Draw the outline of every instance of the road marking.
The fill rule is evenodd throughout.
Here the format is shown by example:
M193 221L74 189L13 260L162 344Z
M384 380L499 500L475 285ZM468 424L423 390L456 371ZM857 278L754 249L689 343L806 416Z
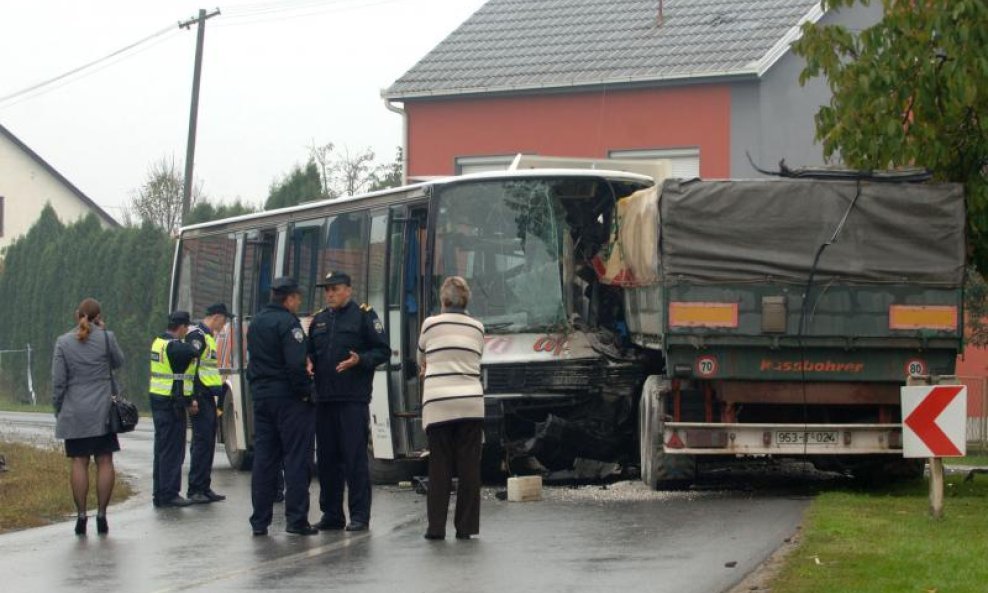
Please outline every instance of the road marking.
M157 590L152 593L169 593L197 588L214 583L250 574L266 574L275 572L293 564L344 549L371 537L371 532L367 531L357 535L348 535L342 540L312 548L282 557L266 561L250 566L230 571L194 581ZM420 522L425 518L417 514L407 517L390 529L391 532L398 531L413 524Z

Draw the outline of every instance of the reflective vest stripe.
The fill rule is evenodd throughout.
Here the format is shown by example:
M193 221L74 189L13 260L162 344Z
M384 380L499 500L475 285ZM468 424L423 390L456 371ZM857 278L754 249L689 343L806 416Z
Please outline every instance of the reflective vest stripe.
M150 393L156 395L164 397L171 397L174 381L182 381L183 395L191 396L193 392L193 381L194 375L174 373L167 355L167 346L173 340L157 337L151 345L150 366Z
M216 340L212 335L204 334L205 342L205 346L200 358L200 363L198 371L199 380L204 387L220 387L223 382L218 366L217 355L218 350Z

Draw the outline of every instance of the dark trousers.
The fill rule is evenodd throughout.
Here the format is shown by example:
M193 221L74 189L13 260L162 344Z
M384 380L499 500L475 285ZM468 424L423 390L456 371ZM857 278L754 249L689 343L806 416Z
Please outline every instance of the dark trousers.
M190 466L187 491L188 495L205 492L211 488L211 472L214 460L216 442L217 414L216 399L211 395L207 394L196 398L199 404L199 412L191 418L192 432L192 437L190 449Z
M313 453L314 419L312 404L292 398L272 398L254 401L255 444L251 483L253 511L249 521L255 530L267 528L272 520L278 470L284 465L286 527L296 527L308 525L310 468Z
M179 495L181 490L182 468L185 456L186 438L186 409L181 406L176 407L170 398L152 398L152 417L154 428L153 480L152 499L155 504L164 504Z
M429 480L427 499L428 534L445 537L448 508L453 476L458 475L458 481L454 522L457 533L463 535L479 534L480 514L481 461L483 420L461 420L428 427L427 432L429 448L428 468Z
M366 403L354 402L326 403L316 403L317 414L316 433L318 470L320 485L320 506L323 520L340 524L345 522L343 502L345 487L347 491L350 521L369 523L371 506L371 486L368 459L369 425L369 407Z

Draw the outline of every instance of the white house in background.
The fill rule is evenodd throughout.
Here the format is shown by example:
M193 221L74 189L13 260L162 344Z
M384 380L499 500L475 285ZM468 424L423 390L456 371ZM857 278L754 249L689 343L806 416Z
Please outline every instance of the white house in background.
M67 224L84 217L91 212L95 213L105 228L118 227L119 223L48 163L6 128L0 124L0 251L26 233L39 217L46 203L50 203L61 221Z

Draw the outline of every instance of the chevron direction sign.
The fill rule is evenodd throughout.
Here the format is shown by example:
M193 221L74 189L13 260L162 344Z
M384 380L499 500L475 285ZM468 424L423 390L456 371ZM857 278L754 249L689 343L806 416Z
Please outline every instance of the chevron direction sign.
M962 385L936 385L934 386L909 386L901 388L903 427L903 456L907 458L960 457L966 455L966 441L967 387Z

